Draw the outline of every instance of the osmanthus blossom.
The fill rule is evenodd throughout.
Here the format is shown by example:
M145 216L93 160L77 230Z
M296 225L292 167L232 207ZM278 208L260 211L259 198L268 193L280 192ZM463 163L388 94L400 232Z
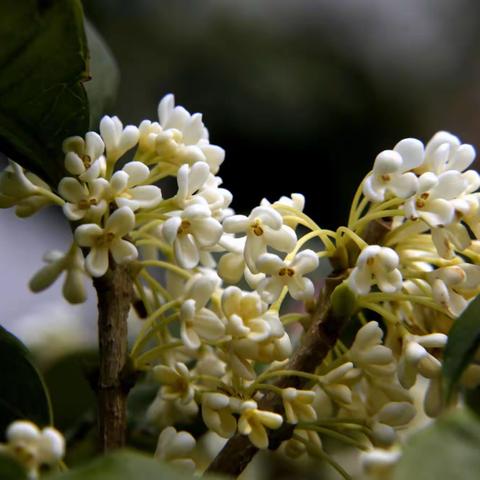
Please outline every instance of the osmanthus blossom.
M285 413L287 422L292 424L296 424L299 422L313 422L318 418L315 410L312 406L312 404L315 399L315 392L311 390L300 390L291 387L283 389L282 394L283 405L285 409Z
M179 400L185 405L190 403L194 398L195 389L191 380L190 372L184 363L178 362L172 367L164 365L158 365L153 368L153 374L156 380L160 382L162 386L160 392L163 399L168 400Z
M139 130L136 126L130 125L123 127L123 125L119 118L115 116L111 117L105 116L101 119L99 128L101 136L104 142L108 161L109 164L114 163L129 150L133 148L137 143L140 135Z
M258 286L258 290L263 299L268 303L273 303L280 295L284 287L287 287L290 294L294 299L305 301L312 299L314 294L314 286L312 280L303 276L313 271L317 268L319 263L318 256L311 250L306 249L296 254L292 260L286 261L276 255L268 253L264 254L258 259L257 263L259 271L268 275Z
M13 456L19 463L25 467L29 474L29 478L37 479L41 466L55 466L61 461L65 453L65 439L59 431L52 427L46 427L41 430L36 425L29 421L23 420L17 420L9 425L5 434L6 440L6 444L0 444L0 453Z
M347 280L348 284L353 291L360 295L364 295L368 293L373 285L377 285L380 290L387 293L391 293L400 290L402 286L402 275L398 268L399 264L399 257L397 253L390 248L377 245L369 245L363 249L358 258L355 266Z
M193 204L182 210L174 211L169 214L170 217L163 223L162 234L168 244L173 246L176 261L182 268L193 268L197 266L200 261L200 254L202 249L207 249L216 245L222 234L222 226L216 219L212 217L209 207L203 204Z
M237 428L237 421L230 407L230 399L226 394L215 392L206 392L202 397L202 417L206 425L213 431L224 438L229 438L233 436Z
M211 275L204 275L200 274L192 278L186 288L185 300L182 303L180 311L180 332L182 340L187 348L194 350L198 349L204 342L211 342L220 339L225 332L225 325L218 315L206 307L218 284L218 277Z
M138 257L138 252L135 246L130 242L124 239L127 234L131 232L135 224L135 217L132 211L127 207L122 207L112 213L105 223L105 227L103 228L96 224L88 224L80 225L75 231L75 239L79 246L84 247L88 247L90 250L85 260L85 266L87 271L94 277L100 277L104 275L108 268L109 262L109 253L111 253L115 262L120 264L133 261Z
M431 283L433 297L439 304L443 306L455 316L460 315L468 304L468 298L477 293L480 287L480 266L471 264L462 263L456 265L440 268L429 273L427 277Z
M65 273L65 279L62 291L66 300L72 304L83 303L86 299L85 279L86 275L84 264L84 258L80 249L74 243L69 252L65 253L58 251L51 251L44 255L44 260L47 264L38 271L32 278L29 283L30 289L34 292L38 292L47 288L53 284L64 271Z
M259 410L255 401L250 400L242 403L240 410L240 416L238 420L238 431L242 434L248 436L253 445L260 449L264 449L268 447L268 437L266 428L273 429L279 429L283 422L283 417L280 415L269 411Z
M87 184L72 177L64 177L60 182L58 186L59 195L67 202L62 206L64 214L70 221L77 221L83 219L90 220L94 222L98 222L108 208L108 203L104 197L109 188L109 184L107 180L103 178L97 178L91 181Z
M106 171L106 160L104 155L105 149L105 145L100 135L94 132L87 132L84 138L78 136L70 137L63 142L63 150L65 154L65 168L71 174L77 176L82 181L90 181L100 176L104 176Z
M196 442L194 437L189 432L183 431L178 431L178 433L174 427L170 426L161 431L159 436L155 453L155 457L161 460L169 463L176 467L192 472L195 470L195 463L191 457L192 450L195 448Z
M246 234L246 240L244 250L245 261L249 269L254 273L259 273L256 265L257 261L261 255L267 252L267 246L271 247L278 251L288 253L294 248L297 238L293 229L283 224L282 216L272 208L259 206L253 209L249 216L239 215L233 215L226 218L223 222L223 228L226 233L242 233Z
M160 102L158 108L158 114L160 122L163 131L157 135L156 142L158 154L162 152L165 143L170 143L168 150L171 158L179 157L181 164L186 163L193 164L198 161L204 161L209 165L211 173L215 175L218 172L219 168L225 157L225 151L221 147L210 144L208 131L205 127L202 120L202 115L198 113L192 115L184 108L180 106L175 106L174 96L168 93Z
M134 161L126 164L121 170L114 173L110 181L110 187L109 194L119 208L124 207L128 207L134 212L139 209L151 209L157 206L162 200L162 194L160 188L154 185L143 185L147 180L150 174L149 168L141 162Z
M370 201L381 202L386 198L386 195L392 195L402 198L407 198L416 192L418 184L417 176L411 171L422 164L424 153L423 144L419 141L412 138L402 140L396 145L393 150L385 150L378 155L375 160L372 173L365 180L363 186L363 193Z
M69 252L48 254L47 263L32 279L31 288L36 291L46 288L65 271L64 297L73 302L84 300L84 276L100 277L108 271L109 263L134 263L135 297L145 307L147 317L130 354L136 367L152 371L151 377L159 382L159 392L147 412L147 421L165 428L159 438L157 457L192 467L190 456L194 442L187 432L177 432L172 426L194 418L200 407L206 427L227 439L237 433L247 436L257 448L268 448L270 429L277 429L285 422L300 426L284 450L328 456L316 431L325 419L333 420L328 428L349 436L342 423L355 418L367 426L364 437L377 447L391 447L398 439L396 431L411 424L417 410L435 417L444 408L441 387L442 351L451 322L480 291L480 241L473 238L480 236L480 176L469 168L476 152L447 132L439 132L425 146L417 139L407 138L379 154L353 201L347 225L331 232L320 227L303 212L305 199L298 193L271 203L265 199L247 215L238 215L231 209L232 195L217 175L225 151L210 143L202 116L175 105L173 95L166 95L159 104L159 121L144 121L138 126L124 126L117 117L103 117L99 135L93 132L64 141L65 165L69 173L60 183L56 193L41 180L12 162L0 176L0 207L17 206L17 214L28 215L48 204L58 204L75 227L74 242ZM313 282L307 276L318 268L320 260L331 262L343 280L338 287L351 296L353 313L363 320L351 343L338 342L325 361L306 372L295 371L290 360L298 334L312 319L315 298ZM409 391L419 375L427 379L422 402L413 403ZM374 450L367 464L389 466L397 457ZM167 176L177 180L178 190L165 199L158 184ZM282 415L260 406L271 397L284 404ZM296 388L280 388L284 376L302 378ZM286 310L285 292L297 301L309 303ZM370 228L381 225L379 236L372 240ZM320 251L313 250L316 240L324 244ZM132 148L132 161L123 157ZM156 275L164 267L167 275Z

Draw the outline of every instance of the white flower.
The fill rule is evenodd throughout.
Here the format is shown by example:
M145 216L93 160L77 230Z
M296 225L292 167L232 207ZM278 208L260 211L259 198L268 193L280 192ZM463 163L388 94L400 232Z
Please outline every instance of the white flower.
M60 182L58 188L59 194L67 201L63 206L63 211L68 220L75 221L86 218L95 222L99 221L107 209L108 205L104 197L104 193L108 187L108 181L103 178L98 178L93 180L87 184L71 177L64 177Z
M456 317L460 315L467 306L469 297L478 292L480 281L480 266L476 265L463 263L463 264L440 268L428 274L428 279L432 285L433 296L436 301L447 309Z
M198 274L191 279L187 287L186 298L180 309L181 337L186 347L195 350L201 346L202 340L213 341L217 340L225 333L225 326L220 318L211 310L205 307L218 285L218 276Z
M179 207L183 208L192 203L193 198L203 186L209 177L210 171L208 164L202 161L198 161L191 166L188 164L183 164L179 169L177 173L177 177L178 191L175 197Z
M100 132L106 147L107 157L109 163L114 163L125 153L137 144L140 135L137 127L129 125L124 128L122 123L116 115L115 117L104 116L100 123Z
M454 170L462 172L471 165L475 157L475 150L470 144L461 144L460 140L456 136L444 131L440 131L435 134L426 146L425 153L425 159L423 165L417 169L420 174L429 171L438 175L448 170Z
M168 367L164 365L158 365L153 368L153 373L156 379L162 384L161 391L162 398L166 400L172 400L179 399L183 404L187 404L193 400L195 391L190 376L190 372L183 362L177 362L174 367Z
M129 207L133 212L141 208L148 209L156 207L162 200L162 196L160 188L154 185L140 185L148 179L150 172L149 167L140 162L134 161L126 164L123 169L114 173L110 181L110 193L118 207Z
M299 422L311 422L316 420L317 416L312 404L315 399L315 392L310 390L299 390L290 387L282 389L282 397L286 418L289 423L296 424Z
M232 437L236 430L237 426L237 422L230 408L230 398L222 393L206 393L202 395L202 417L207 427L219 435L224 438L228 438Z
M272 336L274 325L270 323L265 315L267 310L267 305L261 301L260 296L255 292L243 292L238 287L232 286L226 289L222 296L222 309L227 319L227 333L231 335L235 338L244 337L249 339L254 342L261 342ZM275 336L279 337L284 333L282 328Z
M212 247L217 243L222 234L222 227L220 223L211 216L211 212L207 205L199 204L194 204L189 206L183 211L172 212L170 218L165 221L162 231L165 239L168 243L174 247L175 258L178 264L184 268L191 269L198 265L200 258L200 250Z
M382 202L387 194L392 194L401 198L406 198L414 194L417 188L417 178L415 174L409 171L421 165L423 158L423 144L419 141L412 138L408 138L403 140L396 145L393 150L386 150L382 152L376 157L372 173L366 179L363 186L363 193L370 200L376 202Z
M185 431L181 431L177 432L174 427L169 426L160 433L155 453L154 456L160 460L165 461L175 466L192 472L195 468L195 463L189 456L189 455L195 447L196 442L193 436L189 433Z
M282 425L283 419L281 415L268 411L259 410L255 401L250 400L244 402L241 406L241 414L238 423L238 430L240 434L248 436L253 445L260 449L264 449L268 448L268 436L266 428L277 429Z
M7 450L23 465L27 468L32 478L37 478L38 468L43 465L48 465L52 466L58 463L63 457L65 453L65 441L61 433L52 427L47 427L41 430L35 425L29 421L19 420L10 424L6 432L7 444Z
M449 225L454 219L455 210L453 200L457 198L469 187L467 182L458 171L450 170L442 173L438 176L430 172L425 173L420 176L418 181L419 183L417 194L406 201L404 208L406 217L412 219L421 219L428 225L434 227Z
M19 165L13 161L9 161L9 165L0 173L0 208L8 208L16 206L15 212L17 216L24 218L32 215L45 206L51 204L52 200L42 192L51 192L51 188L42 180L36 175L30 172L26 171Z
M260 271L270 276L261 281L258 286L258 290L263 299L268 303L273 303L280 295L283 288L287 287L291 296L295 299L305 301L311 299L314 294L314 286L311 280L303 276L314 270L318 267L319 261L317 255L311 250L303 250L296 255L291 261L285 261L273 254L267 253L260 256L257 263Z
M437 333L421 336L408 335L404 340L402 354L398 366L398 377L400 382L403 387L409 389L415 384L418 372L426 378L433 379L439 376L441 372L441 362L427 351L427 348L444 348L448 338L445 334Z
M290 197L283 196L272 204L265 198L260 201L260 206L269 207L273 206L279 208L281 213L284 218L284 223L290 227L295 229L298 224L298 221L292 217L292 212L283 208L283 213L281 207L284 206L290 209L294 209L302 213L305 205L305 198L302 194L296 193L292 193ZM286 219L285 217L290 217Z
M129 262L136 259L138 255L138 251L133 244L122 238L130 232L135 226L135 217L132 211L127 207L122 207L111 214L103 228L95 224L90 224L80 225L75 231L75 238L78 244L83 247L89 247L90 251L86 258L85 265L88 272L95 277L100 277L104 275L108 268L109 258L109 252L111 252L113 259L119 264Z
M101 137L96 132L86 132L85 139L77 136L67 138L63 143L63 150L65 154L65 167L68 172L78 177L83 181L90 181L104 175L106 170L106 161L104 155L105 146Z
M391 293L399 290L402 286L402 275L398 269L399 261L398 254L393 250L387 247L383 247L376 245L370 245L363 249L357 260L356 266L351 273L347 281L352 290L361 295L366 295L370 290L372 285L376 284L381 291Z
M401 451L397 449L389 450L374 448L374 449L361 453L360 459L364 473L380 480L388 480L391 476L394 470L395 465L397 464L401 457Z
M355 339L348 353L348 357L350 358L354 365L363 370L374 377L381 376L390 375L394 369L392 350L381 343L383 336L383 332L376 321L370 321L359 329L355 337Z
M193 164L198 161L204 161L209 165L211 173L216 174L225 156L224 150L220 147L209 144L208 132L203 123L201 114L197 113L192 115L184 108L180 106L175 106L174 96L168 93L160 102L158 108L158 113L161 125L165 132L158 135L156 140L157 146L157 152L161 153L164 148L165 143L167 143L170 156L177 157L181 163L186 163Z
M267 251L267 246L270 246L279 251L288 253L294 248L297 238L293 229L283 224L282 216L272 208L259 206L253 209L249 216L239 215L233 215L224 219L223 226L226 233L246 233L247 237L244 252L245 260L248 267L253 273L257 273L257 267L256 263L259 257Z
M30 281L29 286L33 292L38 292L47 288L54 283L63 271L66 271L65 281L63 287L63 294L67 301L73 304L82 303L86 300L86 294L84 282L85 277L84 260L81 250L77 247L74 247L66 254L56 251L48 252L44 257L44 261L48 263L34 275Z

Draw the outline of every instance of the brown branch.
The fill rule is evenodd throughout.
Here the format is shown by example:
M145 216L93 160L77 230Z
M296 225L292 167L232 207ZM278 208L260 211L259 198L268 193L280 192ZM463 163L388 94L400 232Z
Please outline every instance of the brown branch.
M311 325L303 337L303 341L291 359L286 368L290 370L295 370L312 373L322 362L334 346L350 317L343 317L335 316L330 305L330 297L334 288L342 282L345 276L328 277L321 292L316 311L313 313ZM244 435L237 434L229 440L210 466L207 473L221 473L236 476L240 474L252 459L258 450ZM280 429L269 431L269 448L276 449L284 441L291 437L294 427L295 426L285 423ZM259 409L272 411L282 414L283 409L282 399L273 392L269 392L259 403ZM302 377L292 376L288 376L280 378L275 385L281 388L291 387L301 389L309 380Z
M98 331L100 364L97 391L99 439L100 447L103 452L124 446L127 422L126 415L126 400L128 389L123 385L122 376L126 364L127 354L127 317L133 297L133 284L128 269L124 266L116 265L111 258L109 271L102 277L94 279L94 284L98 298Z
M307 332L302 336L302 343L296 351L288 364L287 369L312 373L323 361L335 345L350 317L335 314L331 306L331 295L333 291L348 275L348 267L356 262L354 258L350 258L350 251L354 251L356 247L352 245L354 249L348 248L343 248L331 261L335 271L331 276L327 278L319 296L316 310L312 313L312 320ZM247 436L236 434L227 443L208 468L207 473L218 473L237 476L243 471L259 450L249 440ZM373 244L380 243L390 228L390 219L371 222L366 228L363 236L367 243ZM287 440L293 435L294 425L284 423L278 430L269 430L269 449L277 449L283 441ZM259 409L272 411L284 414L282 399L273 392L268 392L259 402ZM293 387L299 389L303 388L309 380L302 377L288 376L279 378L275 385L281 388Z

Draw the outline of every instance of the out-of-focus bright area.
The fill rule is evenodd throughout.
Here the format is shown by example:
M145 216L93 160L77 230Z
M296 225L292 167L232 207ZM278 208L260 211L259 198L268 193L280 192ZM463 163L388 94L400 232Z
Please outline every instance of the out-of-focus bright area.
M202 111L213 142L225 148L228 154L220 172L225 186L233 192L235 210L250 210L264 197L274 200L281 195L299 191L307 197L307 212L323 226L334 227L344 221L353 192L379 151L391 147L402 138L414 135L426 141L438 129L448 129L469 143L479 144L480 102L480 3L475 0L167 0L85 0L85 12L104 37L118 61L122 79L116 107L112 111L128 124L147 118L155 119L157 102L165 93L174 92L178 103L193 111ZM41 257L47 249L67 249L71 232L60 214L44 212L29 220L17 220L11 211L1 211L0 260L3 272L1 279L0 321L30 345L45 342L50 346L49 354L69 341L83 345L95 340L95 296L92 290L87 306L71 307L61 297L60 282L43 294L33 296L26 287L30 277L42 264Z

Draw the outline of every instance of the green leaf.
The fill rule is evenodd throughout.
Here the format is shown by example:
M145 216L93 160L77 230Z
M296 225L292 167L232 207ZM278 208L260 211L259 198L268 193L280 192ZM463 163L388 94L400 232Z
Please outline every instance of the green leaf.
M194 477L188 474L183 473L166 465L151 457L132 451L124 450L126 451L116 452L103 457L97 458L85 465L65 473L54 476L51 480L134 480L145 479L182 480L193 479Z
M0 0L0 102L0 150L26 168L36 173L46 180L56 184L64 171L63 162L62 143L65 138L72 135L83 135L88 128L89 113L87 96L83 84L89 77L87 70L87 48L83 24L83 13L80 0Z
M100 35L90 22L86 19L85 24L85 28L90 56L89 61L89 67L91 80L85 83L85 87L87 92L89 102L90 114L90 129L98 131L98 126L100 118L111 109L115 101L119 85L120 76L118 67L112 53Z
M480 344L480 297L477 297L467 308L459 318L455 320L448 336L448 341L445 349L443 361L443 373L446 399L448 400L451 396L463 372L470 362L477 349Z
M9 456L4 455L0 455L0 480L27 480L27 473L22 466Z
M395 470L393 480L436 480L440 479L457 480L477 480L480 476L480 457L479 453L480 441L480 423L478 417L466 409L451 413L445 417L441 417L429 427L410 438L407 443L400 461Z
M9 424L16 419L28 419L40 426L52 424L52 418L49 398L43 381L39 373L31 361L27 348L14 336L0 326L0 439L4 437L5 431Z

